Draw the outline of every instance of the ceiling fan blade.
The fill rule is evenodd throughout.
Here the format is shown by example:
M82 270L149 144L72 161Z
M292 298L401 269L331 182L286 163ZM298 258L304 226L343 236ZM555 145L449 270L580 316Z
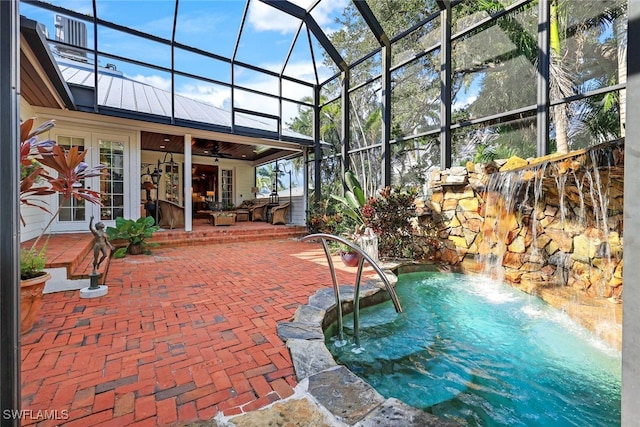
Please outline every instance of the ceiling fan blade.
M219 150L219 144L216 140L213 144L211 153L212 157L221 158L227 158L232 157L232 155L227 153L221 152Z

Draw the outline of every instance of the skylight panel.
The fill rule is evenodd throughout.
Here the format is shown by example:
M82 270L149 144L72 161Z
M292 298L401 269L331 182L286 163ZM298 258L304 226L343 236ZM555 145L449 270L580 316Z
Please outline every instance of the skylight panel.
M113 55L166 68L171 68L171 45L159 42L143 37L134 35L104 26L98 25L98 50L104 53Z
M245 7L245 1L216 1L180 0L178 10L176 29L176 41L182 44L193 47L231 59Z
M170 40L172 35L175 6L175 2L169 1L156 1L152 2L144 0L115 1L111 0L96 0L97 16L101 19L155 36Z
M262 64L267 64L270 69L274 69L280 73L293 39L301 21L267 4L257 1L251 1L249 7L248 14L241 35L235 59L247 63L265 68Z

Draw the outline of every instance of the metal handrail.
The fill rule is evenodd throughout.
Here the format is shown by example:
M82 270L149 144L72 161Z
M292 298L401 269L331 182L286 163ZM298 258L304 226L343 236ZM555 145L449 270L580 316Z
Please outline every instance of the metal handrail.
M361 248L352 242L338 236L324 233L316 233L301 238L301 241L307 241L321 239L321 240L331 273L335 298L337 307L337 317L339 340L344 341L343 326L343 315L339 287L333 261L327 244L327 240L334 241L347 246L359 255L359 259L353 304L354 304L353 314L354 320L354 341L357 346L360 346L359 335L359 310L360 284L362 276L363 265L365 260L372 266L384 283L394 305L396 312L401 313L402 309L395 290L382 270L374 260Z

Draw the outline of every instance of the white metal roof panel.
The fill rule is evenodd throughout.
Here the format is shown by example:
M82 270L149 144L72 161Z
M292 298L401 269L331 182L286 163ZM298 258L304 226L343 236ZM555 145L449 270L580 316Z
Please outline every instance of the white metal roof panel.
M105 106L143 113L165 116L171 116L171 92L129 78L119 71L107 68L99 68L98 91L98 103ZM224 127L231 127L231 113L218 107L180 95L176 95L174 107L176 117L196 122L208 123ZM93 87L94 79L94 69L92 65L58 57L60 67L63 77L67 83L89 87ZM266 131L275 132L274 124L265 119L245 117L241 115L236 115L236 125ZM309 137L285 128L282 133L287 136L308 139Z

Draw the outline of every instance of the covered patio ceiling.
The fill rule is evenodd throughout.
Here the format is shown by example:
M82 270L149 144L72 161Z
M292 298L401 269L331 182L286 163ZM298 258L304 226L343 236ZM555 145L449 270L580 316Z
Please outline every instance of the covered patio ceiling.
M192 155L210 157L216 159L230 159L248 161L259 164L278 159L297 155L301 152L298 150L276 147L260 144L261 141L254 139L252 144L249 137L246 143L229 142L215 139L192 137L191 149ZM142 131L141 134L141 149L143 150L176 153L184 153L184 137L181 135L174 135Z

